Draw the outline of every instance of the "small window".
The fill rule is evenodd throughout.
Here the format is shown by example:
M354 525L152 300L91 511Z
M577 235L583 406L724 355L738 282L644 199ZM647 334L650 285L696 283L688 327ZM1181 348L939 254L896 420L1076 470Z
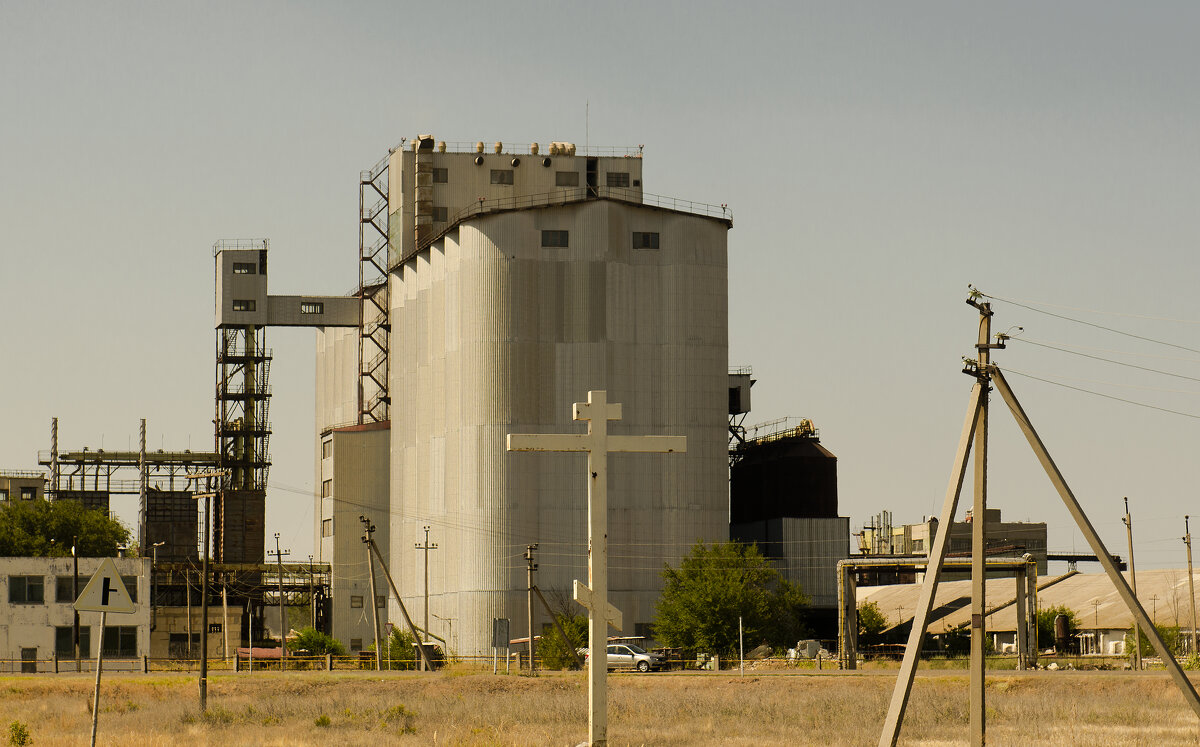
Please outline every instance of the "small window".
M387 597L383 595L376 595L376 607L382 609L386 608L387 602Z
M233 265L233 274L238 275L251 275L256 274L256 267L255 263L234 262Z
M333 443L332 439L322 440L322 458L328 458L332 457L333 447Z
M350 638L350 650L353 652L357 652L362 650L363 646L363 638Z
M137 657L137 628L133 626L106 626L103 631L102 644L104 654L117 657Z
M232 305L232 310L236 312L254 312L256 309L256 304L255 300L233 300Z
M572 171L558 171L556 174L556 186L563 187L577 187L579 184L579 173Z
M541 247L569 247L569 232L565 230L543 230L541 233Z
M8 489L0 489L0 501L7 501L9 498L9 494Z
M492 169L490 173L490 183L495 184L510 185L514 184L514 171L511 169Z
M359 595L352 595L350 598L350 607L356 609L363 607L363 596Z
M137 589L137 576L122 576L122 580L132 602L136 603L138 602Z
M73 626L55 626L55 653L60 657L74 658L74 635ZM81 658L90 657L90 627L81 625L79 629L79 651Z
M332 494L332 479L327 479L322 482L321 497L330 497Z
M434 222L440 222L445 223L448 219L448 208L443 206L441 207L436 206L433 207L432 216Z
M44 602L44 579L40 576L9 576L9 602L13 604L39 604Z
M322 537L329 537L333 536L333 518L326 518L322 520Z
M36 498L37 493L36 488L32 487L20 487L21 493L21 500L32 500Z
M434 167L432 171L433 183L448 183L448 172L447 168L442 168Z
M56 603L72 603L75 601L74 580L72 576L58 576L56 579L56 586L55 599ZM87 582L82 578L80 584L80 589Z
M633 249L660 249L660 234L657 232L633 232L632 237L632 243Z
M300 307L301 314L323 314L323 302L315 302L309 301L307 302L301 302Z
M627 188L630 184L630 177L628 172L608 172L606 175L606 182L608 187L618 187Z

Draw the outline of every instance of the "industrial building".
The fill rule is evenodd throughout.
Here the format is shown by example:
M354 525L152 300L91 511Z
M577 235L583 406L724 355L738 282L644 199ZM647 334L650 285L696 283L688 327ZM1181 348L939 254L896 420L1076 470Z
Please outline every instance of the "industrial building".
M387 165L363 173L363 277L358 294L363 321L357 334L329 328L317 334L318 521L323 558L333 561L333 635L360 638L366 618L350 600L370 596L360 513L389 537L388 563L406 609L418 623L431 616L454 628L452 647L462 654L490 654L492 618L510 618L514 631L527 628L525 546L537 543L537 584L546 592L566 592L587 574L585 461L581 455L507 453L506 434L581 431L571 419L572 405L599 388L625 409L609 432L687 436L686 455L613 455L610 462L610 599L624 614L626 632L645 635L652 620L664 563L678 563L695 542L728 539L727 454L727 232L733 223L728 209L653 196L643 190L641 149L581 152L570 143L552 143L548 149L440 143L423 135L391 154ZM416 551L427 525L436 550ZM386 194L386 223L369 197ZM399 620L398 599L390 599L388 619ZM375 461L386 438L387 460ZM429 610L425 609L427 559Z
M818 431L810 420L785 418L744 429L733 426L730 456L730 538L757 544L765 556L773 559L785 579L798 584L811 600L809 624L818 635L832 635L836 629L838 598L837 563L849 557L849 518L838 516L837 457L820 443ZM734 399L735 376L731 376L731 403Z

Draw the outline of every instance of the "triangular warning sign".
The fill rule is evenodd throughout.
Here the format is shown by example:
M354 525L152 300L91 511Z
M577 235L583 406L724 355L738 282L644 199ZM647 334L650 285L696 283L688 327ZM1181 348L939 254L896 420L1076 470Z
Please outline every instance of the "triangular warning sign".
M135 611L135 607L112 558L104 558L100 567L87 584L74 604L74 608L79 611L90 611L124 613L131 613Z

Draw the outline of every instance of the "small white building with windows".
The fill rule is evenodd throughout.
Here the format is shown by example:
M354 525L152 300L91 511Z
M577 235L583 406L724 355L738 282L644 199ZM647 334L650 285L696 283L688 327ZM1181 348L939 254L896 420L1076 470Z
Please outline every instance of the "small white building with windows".
M0 596L5 602L0 619L0 671L9 672L53 671L56 656L60 661L74 658L73 628L75 591L74 559L69 557L0 557ZM150 566L150 559L118 558L114 562L137 609L128 614L109 613L102 640L100 630L100 612L80 612L80 658L95 659L97 642L103 640L105 659L134 659L149 654L150 609L145 602ZM79 558L79 588L81 592L104 558Z

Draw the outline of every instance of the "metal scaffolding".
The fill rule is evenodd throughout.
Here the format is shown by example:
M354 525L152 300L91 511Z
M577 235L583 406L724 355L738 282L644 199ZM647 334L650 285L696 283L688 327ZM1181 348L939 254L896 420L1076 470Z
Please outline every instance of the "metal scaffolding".
M388 253L389 240L388 215L388 185L390 152L369 170L360 172L359 197L359 281L357 293L360 305L359 340L358 424L389 421L390 400L388 389L388 356L390 331L389 314Z

